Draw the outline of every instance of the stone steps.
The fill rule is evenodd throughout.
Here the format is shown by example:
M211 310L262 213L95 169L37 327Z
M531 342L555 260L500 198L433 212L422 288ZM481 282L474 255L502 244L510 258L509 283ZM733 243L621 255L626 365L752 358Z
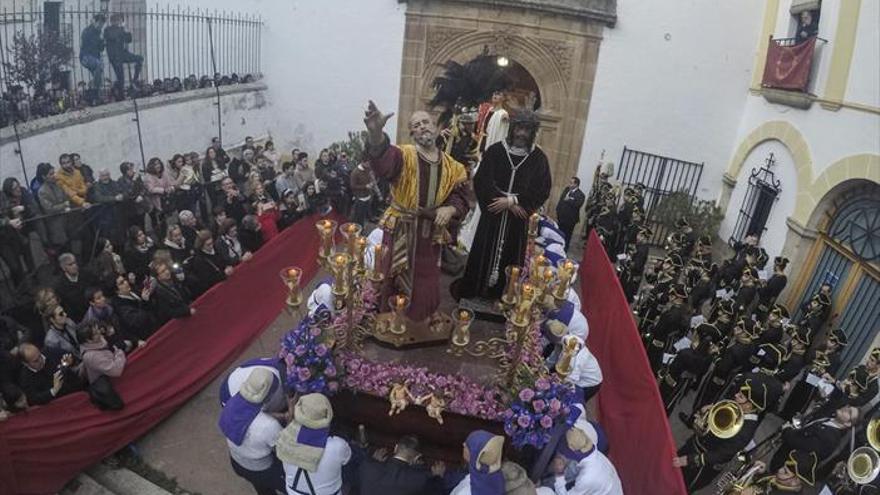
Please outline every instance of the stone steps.
M126 468L112 468L102 463L99 463L78 476L73 483L69 483L58 495L172 495L171 493Z

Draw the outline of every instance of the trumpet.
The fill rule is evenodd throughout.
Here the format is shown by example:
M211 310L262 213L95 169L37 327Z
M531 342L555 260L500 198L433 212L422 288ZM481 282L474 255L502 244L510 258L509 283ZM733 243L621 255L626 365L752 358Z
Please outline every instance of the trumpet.
M744 414L741 407L734 400L722 400L714 404L703 414L694 419L694 426L696 431L703 435L710 433L720 439L726 439L734 437L741 429L744 423Z

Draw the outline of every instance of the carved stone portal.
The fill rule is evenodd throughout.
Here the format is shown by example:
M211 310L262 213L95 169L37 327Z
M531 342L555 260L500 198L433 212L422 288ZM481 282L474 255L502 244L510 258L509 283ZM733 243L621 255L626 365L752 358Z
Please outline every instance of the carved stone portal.
M616 17L614 0L590 0L575 2L567 0L551 0L539 3L513 0L486 2L479 0L464 2L452 0L399 0L408 3L407 7L399 109L398 142L407 141L406 119L413 111L424 108L433 95L432 80L443 72L442 64L450 60L465 63L486 52L505 56L526 70L538 87L541 103L538 113L543 123L538 142L548 155L554 179L554 184L548 206L552 212L556 200L571 176L575 175L583 141L602 33L605 26L613 26Z

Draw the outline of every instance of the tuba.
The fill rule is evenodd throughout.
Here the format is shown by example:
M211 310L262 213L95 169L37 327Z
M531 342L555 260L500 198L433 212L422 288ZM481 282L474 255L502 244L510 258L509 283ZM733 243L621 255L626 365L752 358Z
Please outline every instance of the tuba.
M726 439L734 437L741 429L744 423L744 414L740 406L734 400L722 400L712 405L705 414L695 420L695 426L701 434L710 433L720 439Z
M847 462L846 469L851 480L858 485L863 485L871 482L876 479L880 471L880 457L877 452L871 446L864 446L856 449L852 452Z

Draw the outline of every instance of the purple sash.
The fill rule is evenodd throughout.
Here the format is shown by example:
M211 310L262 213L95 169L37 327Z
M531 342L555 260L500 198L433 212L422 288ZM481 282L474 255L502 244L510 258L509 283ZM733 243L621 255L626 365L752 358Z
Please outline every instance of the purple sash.
M300 427L296 440L300 444L323 449L326 445L329 435L329 428L312 429L302 425Z

